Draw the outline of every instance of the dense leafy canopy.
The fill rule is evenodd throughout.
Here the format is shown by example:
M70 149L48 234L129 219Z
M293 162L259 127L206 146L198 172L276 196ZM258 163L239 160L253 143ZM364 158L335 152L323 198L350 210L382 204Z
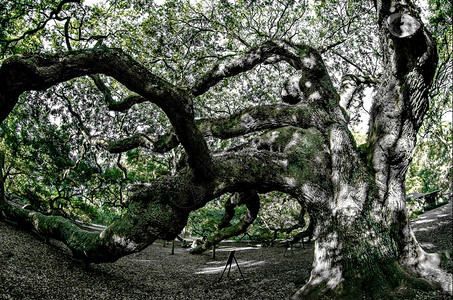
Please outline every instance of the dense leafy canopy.
M435 176L449 180L451 157L444 155L449 146L451 89L446 79L450 72L451 3L432 1L424 8L425 22L411 0L356 1L267 1L199 0L149 1L97 1L63 0L59 2L15 0L1 5L11 13L1 15L0 117L1 121L0 177L0 216L49 238L60 240L72 251L73 257L87 263L116 262L120 257L141 251L158 239L172 240L185 228L207 238L190 252L199 254L228 238L251 233L273 242L277 237L295 236L289 243L314 235L313 266L308 281L292 296L297 299L339 298L414 298L414 290L440 288L452 294L451 275L441 268L439 254L425 252L412 233L405 203L407 188L429 190L447 185ZM88 231L59 215L110 224L100 231ZM419 132L420 150L428 149L425 159L415 160L405 184ZM423 131L419 131L430 104L431 110ZM433 142L446 144L437 148ZM17 203L30 205L21 209Z
M358 143L363 142L371 96L381 73L381 51L378 47L374 7L370 1L262 1L203 1L173 0L162 3L141 0L129 1L89 1L7 0L0 4L0 36L2 61L11 55L35 52L56 52L106 46L120 48L152 71L176 86L190 87L196 79L193 74L202 74L215 63L233 57L270 39L287 39L295 43L308 43L322 52L335 86L344 92L342 100L352 117L350 124ZM92 77L87 76L57 85L45 91L33 91L22 95L19 103L0 129L0 148L6 152L5 183L9 198L22 203L29 203L37 210L81 218L90 221L108 223L126 208L128 185L147 182L166 174L174 174L186 155L180 146L167 153L158 155L145 146L118 153L104 145L132 136L158 136L169 133L171 126L165 114L151 102L139 103L124 110L112 110L113 103L134 95L116 80L105 76L97 77L109 93ZM431 108L420 134L417 154L408 173L407 184L411 191L448 190L452 178L451 77L451 2L446 0L430 0L424 12L438 43L440 61L430 96ZM286 78L295 72L285 63L259 66L249 72L227 79L195 99L194 110L197 119L231 115L243 108L277 103ZM261 199L272 198L249 232L270 234L271 230L289 228L285 222L296 223L300 207L290 200L279 201L283 195L269 194ZM214 203L193 214L193 231L213 229L213 220L221 220L220 206ZM212 150L221 151L240 145L254 136L223 140L210 137L207 143ZM275 217L288 215L285 221ZM223 205L225 196L217 201Z

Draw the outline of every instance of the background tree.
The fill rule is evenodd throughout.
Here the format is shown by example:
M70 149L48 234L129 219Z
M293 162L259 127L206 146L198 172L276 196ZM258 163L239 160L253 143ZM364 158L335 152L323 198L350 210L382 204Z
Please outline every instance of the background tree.
M162 5L144 1L113 1L105 5L83 6L79 1L57 2L37 1L26 4L10 0L3 6L12 13L1 17L4 60L0 69L0 116L6 162L5 187L0 204L2 216L49 237L60 239L71 249L75 257L90 262L114 261L125 255L139 251L157 239L173 239L187 223L189 213L226 194L237 193L247 208L242 223L248 226L256 217L260 206L259 195L275 191L290 195L308 211L315 225L315 257L310 279L294 297L364 297L380 298L411 295L411 289L437 286L451 293L451 276L438 268L439 258L422 250L410 230L405 209L405 177L415 145L416 136L428 107L428 91L436 71L437 55L435 41L423 25L417 9L410 1L352 1L323 2L265 1L199 1L168 1ZM107 203L124 208L121 216L100 233L84 231L58 214L86 212ZM353 101L363 93L362 85L375 86L366 143L358 146L347 126L359 107ZM23 210L5 200L16 196L32 202L37 210ZM38 170L36 177L29 170Z

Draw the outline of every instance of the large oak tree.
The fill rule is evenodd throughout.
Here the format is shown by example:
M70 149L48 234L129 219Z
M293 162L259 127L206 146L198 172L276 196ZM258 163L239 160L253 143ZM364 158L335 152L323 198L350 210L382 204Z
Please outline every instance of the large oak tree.
M361 11L339 26L339 32L329 35L327 43L310 44L309 34L297 24L314 17L291 1L279 1L280 13L274 16L270 10L272 3L233 4L228 1L210 4L201 1L194 4L171 1L159 10L167 14L167 20L186 24L177 30L172 22L166 23L168 32L158 32L163 22L155 15L145 15L133 21L122 51L121 44L108 44L110 34L83 38L83 19L74 20L64 10L77 6L79 1L63 1L51 9L47 16L15 39L2 33L5 58L0 69L0 121L5 121L25 92L51 90L50 99L59 97L83 137L83 146L99 147L111 153L122 153L141 147L156 155L163 155L177 148L184 150L175 172L129 188L126 213L101 232L90 232L81 229L67 219L17 207L7 201L5 187L2 179L0 206L1 216L48 237L63 241L77 258L89 262L113 262L123 256L140 251L158 239L174 239L185 226L190 212L227 193L238 193L238 201L248 208L239 226L222 226L210 243L243 231L256 217L260 206L258 195L276 190L292 196L308 211L315 226L314 262L309 280L293 298L385 298L411 289L438 287L452 293L452 277L439 268L439 257L425 252L417 242L410 228L405 208L405 175L412 157L418 131L428 108L427 93L436 70L437 56L435 42L421 21L418 10L410 1L379 0L367 6L375 13ZM350 98L341 98L335 83L337 74L329 74L326 62L332 52L359 70L361 63L352 61L334 48L346 42L341 36L362 13L376 30L380 65L377 79L356 74L347 76L353 89L362 84L376 83L366 143L358 146L348 127ZM83 77L97 90L78 91L79 106L92 94L100 94L109 111L122 114L144 103L167 117L170 127L152 133L140 131L113 139L99 137L74 105L75 97L70 90L79 84L73 79ZM11 46L45 29L51 19L62 22L60 40L65 43L50 51L33 51L19 55L8 55ZM229 88L241 98L241 88L228 87L236 82L263 83L247 95L256 105L238 108L232 113L201 113L203 107L230 101L219 94L219 86ZM275 78L282 92L268 103L260 104L257 90L267 88ZM233 140L239 137L247 137L242 144L219 151L213 145L213 141ZM150 37L134 36L134 26L143 21L140 34L144 32ZM122 98L111 90L118 85L130 94ZM262 79L274 65L277 76L269 81ZM347 16L355 2L340 1ZM177 10L183 8L191 18L178 18ZM161 74L157 64L177 71ZM150 53L146 52L146 43L160 45ZM176 59L165 57L179 51L185 52ZM214 55L216 47L232 51ZM119 4L116 9L130 13L127 6ZM112 33L114 42L124 31ZM240 19L242 13L253 10L244 20ZM171 32L184 40L171 40ZM11 5L19 17L20 9ZM366 39L358 28L355 33ZM247 26L239 24L248 18ZM184 44L188 49L176 49ZM229 16L235 9L238 15Z

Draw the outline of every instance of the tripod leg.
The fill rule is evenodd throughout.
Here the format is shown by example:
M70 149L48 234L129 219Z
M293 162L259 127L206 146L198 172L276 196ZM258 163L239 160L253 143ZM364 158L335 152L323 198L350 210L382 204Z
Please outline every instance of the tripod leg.
M232 264L231 263L230 261L228 272L227 274L227 278L229 278L230 273Z
M222 279L225 272L228 266L228 263L226 264L221 276L218 281L219 284L221 280ZM230 267L231 269L231 264ZM229 272L228 273L229 275Z
M234 258L235 261L241 276L241 278L242 278L245 283L246 281L242 273L238 263L235 257Z

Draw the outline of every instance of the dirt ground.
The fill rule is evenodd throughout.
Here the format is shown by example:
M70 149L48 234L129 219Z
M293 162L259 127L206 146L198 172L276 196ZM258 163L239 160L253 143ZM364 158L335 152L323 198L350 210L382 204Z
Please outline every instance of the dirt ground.
M112 264L92 264L86 268L79 262L72 260L70 251L61 243L51 240L49 244L45 244L34 234L21 230L2 221L0 225L0 299L288 299L309 277L313 256L313 244L306 245L305 248L298 247L291 251L281 247L259 247L255 245L223 243L216 251L216 258L212 259L210 251L200 256L189 255L188 249L180 248L178 242L173 256L169 243L164 247L162 242L157 242L140 253L125 257ZM413 224L415 232L423 246L430 252L443 252L452 250L452 221L450 204L424 214ZM242 279L234 261L229 278L226 271L220 283L218 281L225 267L229 253L233 248L245 281ZM450 299L434 291L433 293L419 293L418 299ZM449 268L451 272L451 259Z

